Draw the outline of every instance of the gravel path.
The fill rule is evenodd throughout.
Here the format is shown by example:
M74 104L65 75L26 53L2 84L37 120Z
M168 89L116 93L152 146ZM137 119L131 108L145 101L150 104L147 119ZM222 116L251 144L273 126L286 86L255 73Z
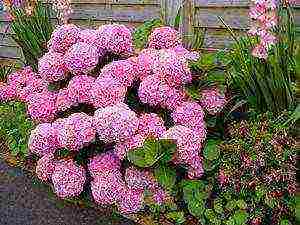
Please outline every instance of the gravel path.
M68 204L64 204L56 198L46 186L32 179L20 169L10 167L0 159L0 225L135 225L131 222L122 218L113 218L109 215L104 215L92 208L80 208L80 207Z

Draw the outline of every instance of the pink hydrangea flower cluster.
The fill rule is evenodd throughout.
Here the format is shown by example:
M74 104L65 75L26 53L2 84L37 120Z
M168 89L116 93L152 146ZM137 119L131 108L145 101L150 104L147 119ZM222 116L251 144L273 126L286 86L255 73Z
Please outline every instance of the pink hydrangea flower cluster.
M155 28L149 37L148 43L148 47L150 48L157 49L165 49L174 48L181 44L182 42L180 35L180 33L176 30L170 27L157 27L159 28Z
M222 94L221 93L219 89L214 87L215 88L204 89L206 90L201 91L201 98L200 103L203 108L210 114L214 115L220 112L226 104L227 101L226 100L225 96Z
M68 148L69 150L78 151L87 144L91 143L95 138L95 134L96 132L92 124L93 119L89 116L83 113L73 113L70 117L56 120L55 122L51 124L49 123L39 124L31 133L29 140L29 151L40 156L55 152L58 148Z
M167 130L162 139L171 139L176 141L177 146L177 150L175 154L175 159L172 161L176 164L185 164L188 168L188 177L191 179L200 178L204 172L202 164L202 159L200 154L202 147L202 143L204 140L202 135L187 127L181 125L177 125Z
M272 29L278 24L278 19L276 10L277 6L277 0L251 0L255 3L251 7L249 13L250 18L256 21L256 22L251 28L248 33L251 35L256 35L260 38L260 42L252 51L252 55L259 58L266 59L268 55L268 51L272 45L276 44L276 37L272 33Z
M133 167L126 170L124 179L120 171L121 165L119 158L113 152L108 152L96 156L91 159L89 165L88 164L89 171L93 178L91 185L92 193L94 199L98 204L111 205L115 204L121 213L126 214L136 213L143 208L144 198L144 192L146 189L153 193L158 203L162 203L167 195L154 178L149 172L140 171Z

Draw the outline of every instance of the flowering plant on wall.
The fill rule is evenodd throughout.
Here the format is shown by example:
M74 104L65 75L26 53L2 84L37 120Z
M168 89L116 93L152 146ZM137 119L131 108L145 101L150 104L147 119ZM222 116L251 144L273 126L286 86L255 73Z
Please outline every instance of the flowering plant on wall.
M115 24L103 25L96 30L90 29L82 29L70 23L56 27L48 43L48 51L39 60L37 73L28 66L8 76L6 83L0 83L1 101L20 101L26 104L27 115L36 125L29 138L28 145L29 153L39 156L36 169L36 173L41 180L51 182L55 193L61 198L78 197L89 183L93 199L98 204L115 206L122 215L136 214L147 206L168 206L175 217L180 209L169 204L175 204L176 194L175 186L180 179L193 180L203 177L203 159L201 151L205 143L207 132L205 118L207 114L218 115L227 101L216 86L200 92L201 100L197 101L190 98L183 87L192 83L193 78L187 62L199 56L183 47L179 33L170 27L157 27L149 37L148 48L135 55L131 31L126 26ZM61 157L61 151L67 151L67 157ZM113 59L108 64L107 59ZM175 175L180 171L181 176Z

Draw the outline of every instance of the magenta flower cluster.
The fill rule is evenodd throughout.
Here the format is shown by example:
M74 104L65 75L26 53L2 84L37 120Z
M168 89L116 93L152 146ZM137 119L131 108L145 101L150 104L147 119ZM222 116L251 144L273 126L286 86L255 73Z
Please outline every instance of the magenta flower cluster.
M259 58L266 59L268 56L268 51L272 45L276 44L276 37L272 33L272 29L277 25L278 21L277 10L276 12L278 1L276 0L252 0L253 4L250 9L249 14L250 18L254 20L255 22L251 28L248 32L251 35L260 37L260 42L252 51L252 55Z
M31 133L28 144L29 152L38 155L40 159L37 164L36 171L39 178L44 181L52 181L55 193L62 198L67 198L77 196L82 192L85 184L87 172L92 176L91 188L93 197L96 203L108 205L116 205L120 212L124 214L136 213L144 207L145 191L151 194L153 201L162 205L168 197L168 193L158 184L150 170L141 170L134 167L127 168L124 176L121 172L121 161L127 157L127 153L143 146L145 139L173 139L177 145L177 149L172 160L175 165L184 165L188 170L187 177L191 179L200 178L203 174L201 151L206 137L205 112L212 114L219 113L227 101L217 88L202 91L202 97L199 103L189 98L184 89L184 85L191 83L192 77L188 64L188 60L197 59L198 55L183 48L180 36L176 30L168 27L163 27L155 29L149 38L148 48L143 50L137 55L133 57L133 47L131 31L123 25L112 24L102 26L96 30L87 29L83 30L72 24L67 24L59 27L54 31L48 45L49 51L40 59L38 73L34 73L28 66L8 76L7 83L0 83L0 101L18 100L26 103L28 116L38 123L36 127ZM77 165L73 159L58 159L54 156L59 149L67 149L76 155L83 148L94 142L96 138L113 147L110 151L92 157L89 162L87 171L82 166ZM127 91L136 82L140 82L137 95L142 103L169 110L175 125L168 129L160 116L154 113L137 113L125 103ZM82 112L72 114L65 118L58 118L59 113L82 103L92 105L95 109L94 115L90 116ZM128 58L112 62L104 66L98 75L92 72L106 53L111 53L121 55ZM69 82L66 87L56 91L47 90L49 83L55 82L69 78Z

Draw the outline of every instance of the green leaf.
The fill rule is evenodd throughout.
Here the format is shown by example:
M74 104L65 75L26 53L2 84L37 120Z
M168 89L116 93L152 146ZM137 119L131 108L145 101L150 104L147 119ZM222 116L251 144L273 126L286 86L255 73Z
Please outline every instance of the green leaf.
M292 224L288 221L290 220L285 219L280 221L280 225L290 225Z
M144 143L143 147L139 148L136 149L127 153L127 156L130 162L137 166L144 168L145 167L149 167L153 166L156 162L160 161L164 163L170 161L176 149L176 145L172 140L168 140L164 139L156 141L157 140L147 139Z
M231 211L236 208L236 201L234 200L232 200L228 202L227 203L225 207L227 210Z
M214 204L214 208L215 212L219 213L217 214L222 214L224 212L222 204L219 202L218 202Z
M162 187L163 187L167 190L171 191L174 188L176 180L176 172L172 169L169 167L162 165L158 166L160 167L155 168L154 173L154 175L155 177Z
M166 214L166 218L173 221L177 224L181 224L185 222L185 219L184 212L180 211L175 211L177 212L170 212Z
M238 200L236 203L237 207L239 207L241 209L246 209L247 207L247 206L246 202L242 200Z
M206 142L206 144L204 148L203 153L204 157L209 160L214 160L218 158L220 154L220 151L218 145L220 142L220 140L210 139L209 138Z
M216 216L213 210L211 209L206 209L205 212L205 217L209 220L211 220L209 221L213 220Z
M176 16L174 20L174 24L173 27L178 30L180 25L181 19L182 21L181 11L182 7L180 6L177 12Z
M202 201L193 200L188 202L188 209L191 214L196 217L199 218L202 216L205 210L204 202Z
M248 213L244 211L237 211L233 216L233 218L235 222L236 225L242 225L246 224L248 216Z

